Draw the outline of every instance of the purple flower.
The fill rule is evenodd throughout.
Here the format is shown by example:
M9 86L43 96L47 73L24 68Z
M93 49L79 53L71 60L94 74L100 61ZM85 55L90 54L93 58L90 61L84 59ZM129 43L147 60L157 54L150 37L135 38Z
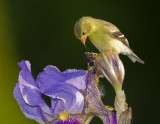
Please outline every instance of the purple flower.
M21 67L21 71L19 73L19 77L18 82L14 90L14 96L20 106L21 109L26 117L32 119L36 120L39 124L89 124L93 117L97 116L101 118L104 124L116 124L116 117L114 113L110 110L106 108L101 100L100 93L97 86L99 76L98 78L96 71L97 71L93 66L86 74L86 71L82 70L69 69L61 73L58 68L54 66L47 66L37 77L36 82L31 74L31 69L29 61L22 61L17 64ZM43 98L43 94L44 95L50 98L50 105L46 103Z
M84 98L80 91L85 89L86 87L85 81L86 79L86 73L84 70L80 70L70 69L60 73L59 69L54 66L46 66L48 67L44 68L44 71L39 74L36 81L34 79L31 74L31 69L29 61L21 61L21 62L17 64L20 66L21 70L19 74L19 78L15 88L14 91L14 96L20 106L21 109L26 117L35 120L41 124L57 124L55 123L60 124L64 122L65 124L69 124L70 121L75 122L74 124L80 124L82 120L76 118L76 117L81 115L84 107ZM46 94L45 95L50 97L51 101L51 106L50 106L45 102L41 96L42 94Z

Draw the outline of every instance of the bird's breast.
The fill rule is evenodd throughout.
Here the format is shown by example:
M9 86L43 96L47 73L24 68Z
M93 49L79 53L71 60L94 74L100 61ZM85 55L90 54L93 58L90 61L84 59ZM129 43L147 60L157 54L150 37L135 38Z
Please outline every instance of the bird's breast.
M101 33L96 33L90 36L89 37L90 40L93 44L99 51L103 51L109 49L113 48L112 47L111 44L112 46L111 42L112 38L109 34L104 34L103 32Z
M119 54L120 53L124 51L125 48L126 50L126 47L122 42L118 40L113 38L110 34L105 33L105 35L102 31L101 33L97 33L96 35L96 33L90 36L89 37L90 40L93 44L100 52L103 51L110 49L111 49L117 53Z

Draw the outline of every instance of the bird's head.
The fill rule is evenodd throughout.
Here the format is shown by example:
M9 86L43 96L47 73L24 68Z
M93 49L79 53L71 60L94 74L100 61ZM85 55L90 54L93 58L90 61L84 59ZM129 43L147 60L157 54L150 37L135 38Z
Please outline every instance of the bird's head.
M79 41L80 39L81 41L85 46L86 39L94 30L94 26L93 22L94 24L94 19L91 17L83 17L79 19L75 24L74 29L74 33L77 39L78 37Z

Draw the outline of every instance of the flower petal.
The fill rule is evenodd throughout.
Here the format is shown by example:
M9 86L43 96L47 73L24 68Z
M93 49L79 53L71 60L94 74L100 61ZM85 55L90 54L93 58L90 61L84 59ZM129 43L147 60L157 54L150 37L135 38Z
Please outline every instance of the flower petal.
M53 111L54 109L54 114L57 115L64 112L66 109L65 103L63 102L64 101L58 98L51 98L51 104Z
M64 121L59 119L58 119L52 120L54 121L50 123L53 124L84 124L83 119L83 115L81 114L76 114L78 115L74 115L68 116L68 119Z
M39 88L41 91L43 93L52 87L57 84L65 81L65 79L57 67L53 66L49 66L45 67L43 72L40 73L37 77L36 83L37 82L39 86Z
M125 73L124 75L125 72L124 67L122 62L117 54L113 52L111 54L108 50L108 52L105 52L106 57L107 57L109 62L111 66L114 70L115 73L118 80L118 81L122 83L124 78Z
M88 73L87 88L85 90L85 103L84 112L85 114L89 114L92 113L96 115L97 113L97 115L103 113L107 113L108 111L106 110L104 105L102 101L101 100L100 92L99 91L97 85L98 78L96 74L96 69L93 67L89 69Z
M41 94L36 83L35 82L31 74L31 70L29 61L20 61L22 62L18 63L22 70L19 73L19 87L23 98L26 103L32 106L40 106L43 111L51 115L52 115L51 109L49 108L45 102L41 97Z
M81 113L83 109L84 103L84 98L82 94L80 93L78 89L70 85L64 83L60 83L60 84L55 85L49 89L49 90L44 93L45 94L49 96L54 99L60 99L65 103L65 107L67 112L73 114L77 113Z
M34 106L34 107L27 104L22 97L21 93L19 89L19 83L17 83L13 93L15 98L20 106L20 107L24 114L27 118L33 119L42 124L46 124L44 123L48 121L47 120L45 117L47 115L44 115L44 112L40 109L42 108L38 107Z
M63 76L64 76L66 80L65 83L69 84L77 88L78 89L82 89L83 91L86 87L86 82L85 84L86 78L86 71L83 70L70 69L66 70L64 73L63 71Z
M99 117L103 120L104 124L116 124L115 121L116 123L116 118L114 113L107 108L106 109L102 101L101 100L100 93L98 89L97 84L98 78L96 74L97 74L96 71L97 71L95 67L91 67L88 72L87 82L87 86L85 94L85 102L84 113L87 114L91 114L91 113L98 116Z
M116 114L112 112L111 111L110 115L106 114L104 114L100 116L98 116L102 119L103 123L104 124L117 124Z
M54 86L56 84L61 83L65 83L75 87L78 89L85 89L85 82L86 72L84 70L80 70L70 69L63 72L60 72L58 68L54 66L48 66L44 68L44 71L39 74L37 78L37 82L42 93L43 93L49 89L49 88Z
M111 50L107 50L109 51L104 51L99 54L93 53L91 53L87 52L86 55L89 60L94 62L95 65L99 67L100 71L110 83L113 87L114 88L116 93L120 90L121 90L124 77L125 73L124 67L123 64L119 58L118 54L115 53Z
M22 77L25 82L27 82L28 86L30 86L32 88L36 88L39 86L35 83L34 79L31 74L31 65L29 61L26 61L22 60L22 61L18 63L18 64L22 70L20 72L19 76Z

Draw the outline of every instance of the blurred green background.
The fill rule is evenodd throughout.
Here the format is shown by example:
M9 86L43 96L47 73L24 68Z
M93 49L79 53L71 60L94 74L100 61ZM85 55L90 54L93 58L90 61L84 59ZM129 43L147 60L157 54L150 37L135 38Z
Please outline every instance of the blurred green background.
M85 51L97 51L87 38L87 47L85 48L80 41L75 38L73 31L74 24L81 16L90 16L108 21L114 24L125 34L129 41L131 47L138 56L146 62L144 65L137 63L133 64L126 56L120 55L125 66L126 74L123 87L125 90L128 104L133 108L133 115L132 124L151 124L158 123L159 111L159 79L159 47L158 20L159 12L157 3L143 0L136 0L132 1L126 0L104 0L63 0L5 0L0 0L0 124L36 124L36 122L25 117L21 111L19 106L13 96L13 91L14 87L17 82L19 69L17 63L23 59L30 60L34 77L47 65L55 65L62 71L70 68L83 69L87 69L87 61L84 54ZM105 104L113 106L114 96L115 95L112 88L107 81L104 79L100 81L103 82L105 97L102 98ZM98 118L94 118L91 124L101 124L102 122Z

